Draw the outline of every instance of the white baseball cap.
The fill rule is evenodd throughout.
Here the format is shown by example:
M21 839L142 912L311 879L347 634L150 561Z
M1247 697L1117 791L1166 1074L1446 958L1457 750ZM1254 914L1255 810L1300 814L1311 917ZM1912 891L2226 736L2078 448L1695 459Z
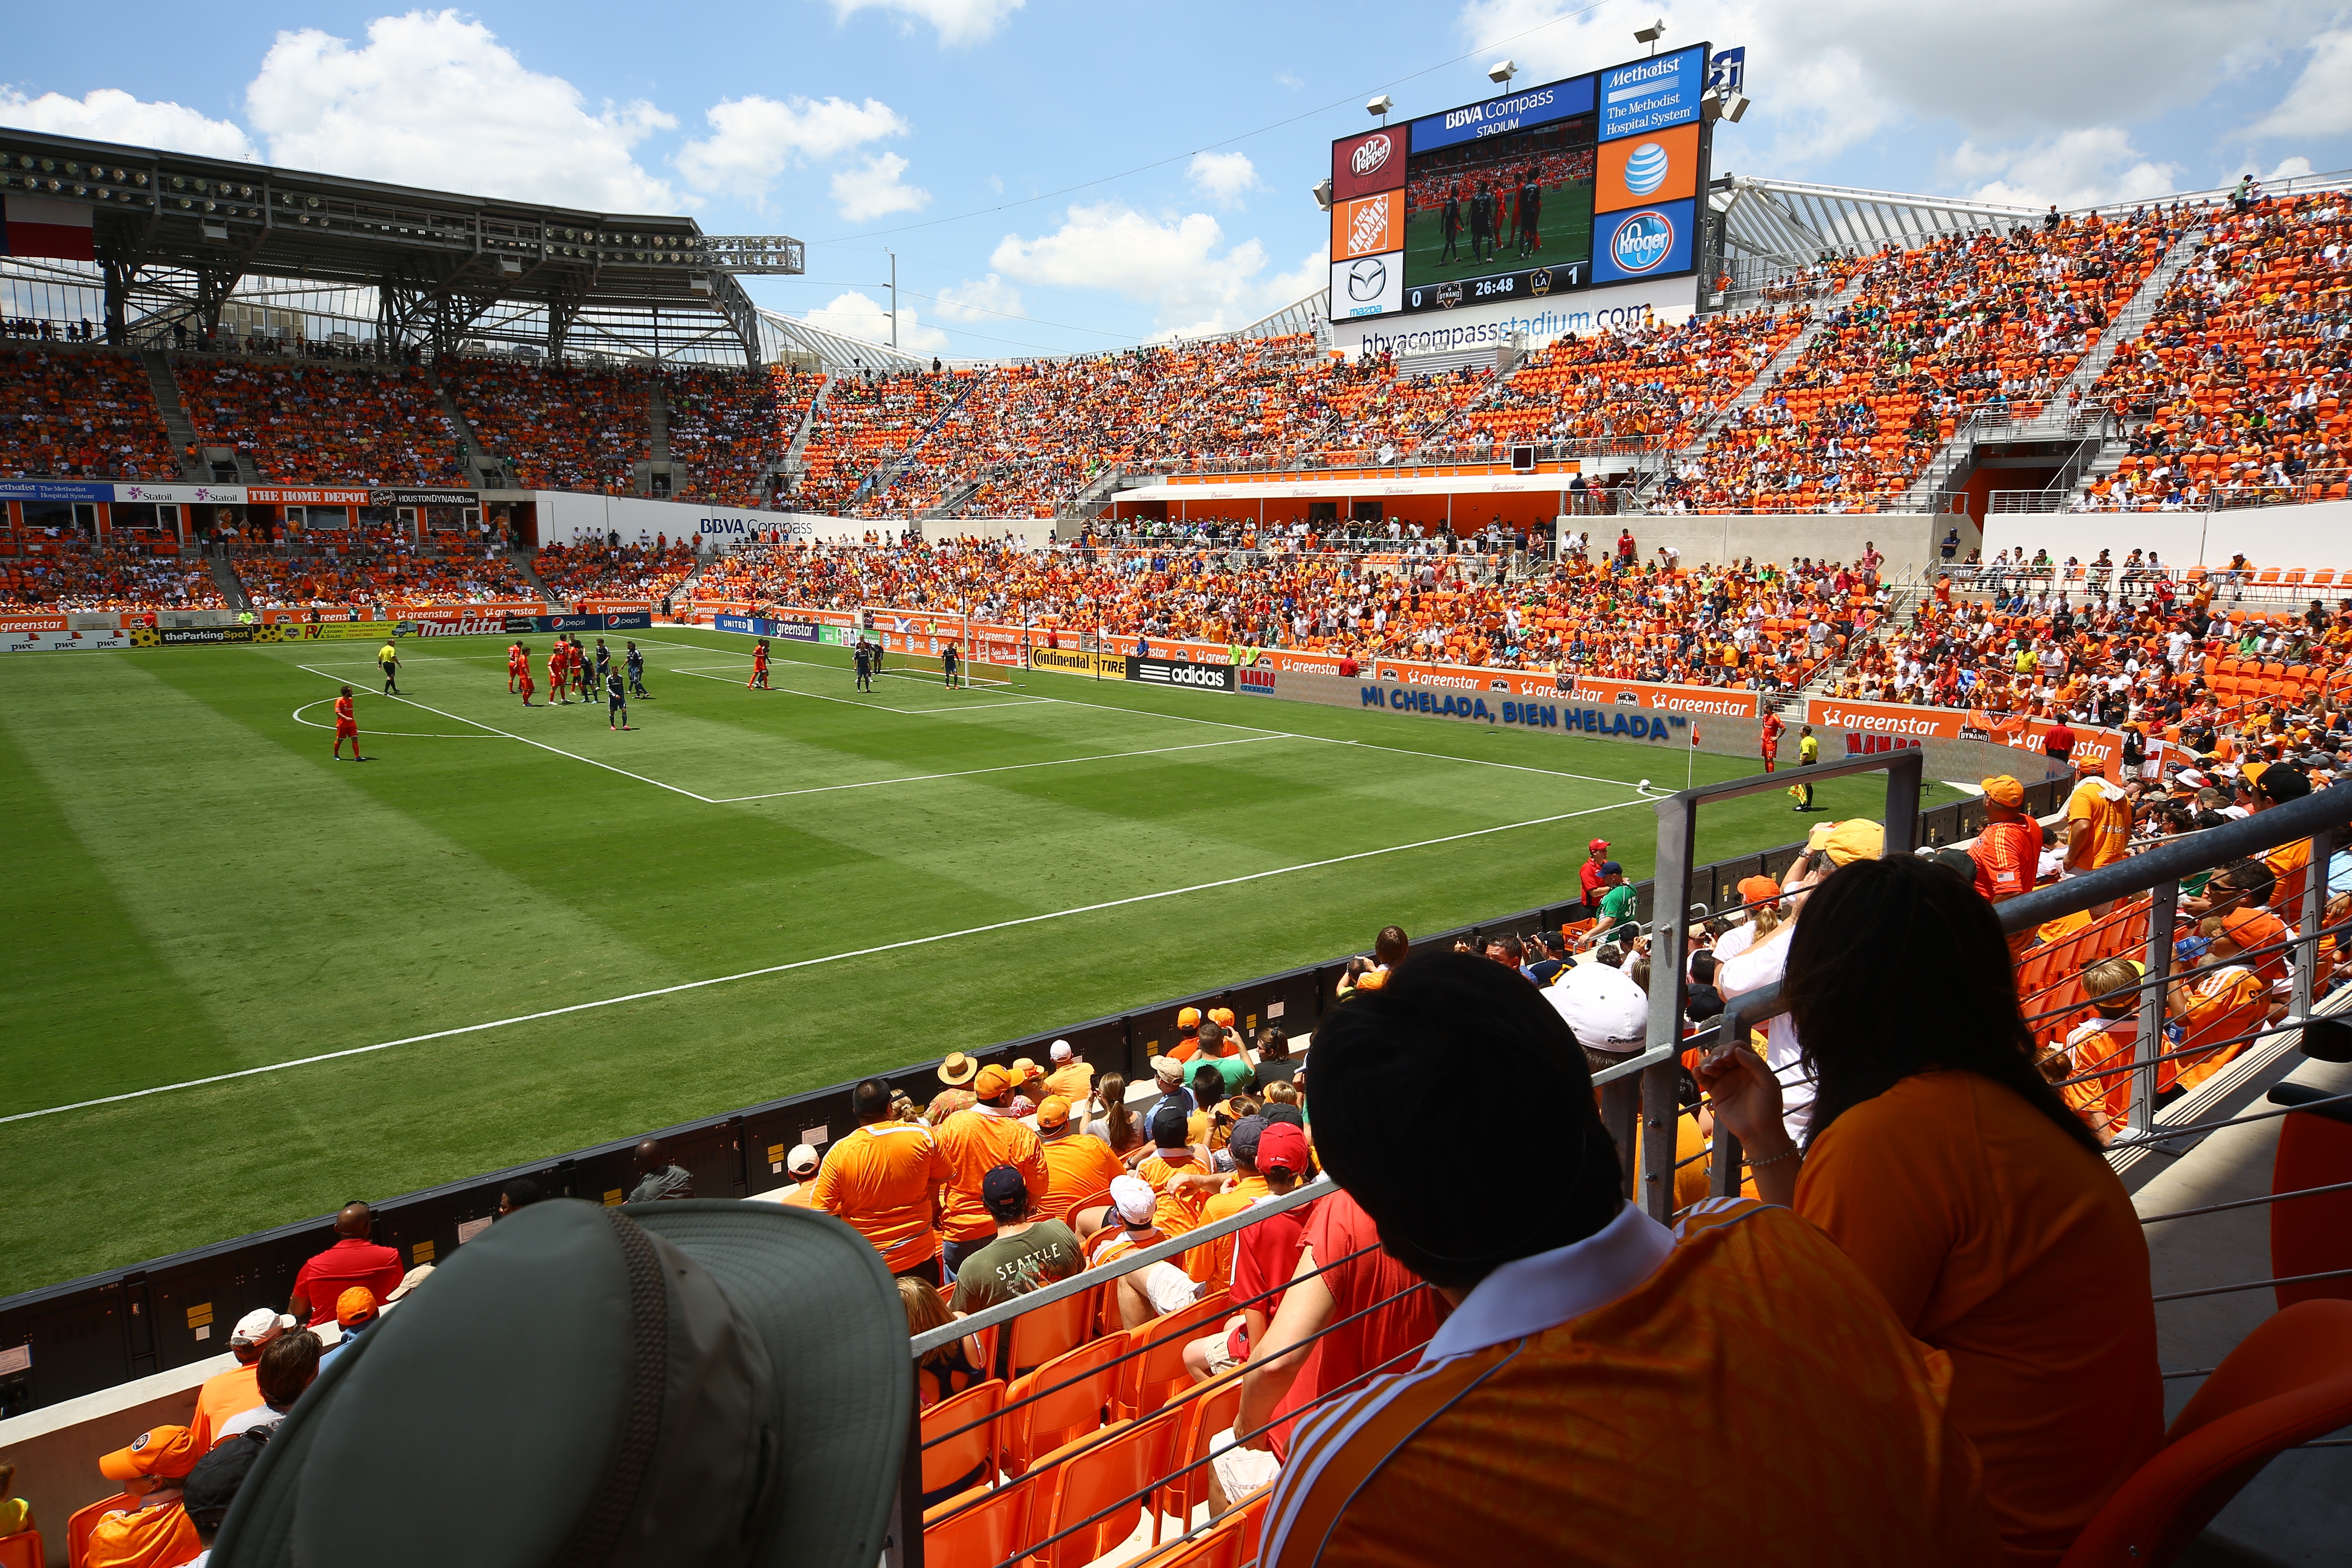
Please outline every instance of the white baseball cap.
M1644 1044L1650 1002L1646 991L1620 969L1601 963L1580 963L1542 994L1565 1020L1581 1045L1593 1049L1625 1051Z
M1157 1194L1150 1184L1131 1173L1112 1178L1109 1187L1109 1194L1113 1204L1127 1225L1140 1226L1149 1223L1156 1211Z
M1055 1039L1049 1048L1049 1059L1057 1062L1064 1062L1071 1059L1074 1054L1073 1047L1066 1039Z
M818 1153L814 1147L806 1143L800 1143L793 1146L788 1153L785 1162L787 1172L796 1175L803 1175L815 1171L820 1163Z
M250 1311L238 1321L231 1335L230 1342L233 1347L248 1347L264 1344L294 1327L297 1321L291 1315L278 1313L262 1307Z

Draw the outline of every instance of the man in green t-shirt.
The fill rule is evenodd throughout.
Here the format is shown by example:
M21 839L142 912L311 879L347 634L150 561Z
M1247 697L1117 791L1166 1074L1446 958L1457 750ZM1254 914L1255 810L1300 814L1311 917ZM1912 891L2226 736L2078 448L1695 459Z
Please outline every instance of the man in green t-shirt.
M1603 889L1600 904L1601 929L1613 940L1617 939L1620 927L1636 921L1637 890L1625 879L1622 863L1611 860L1602 867Z
M1032 1197L1019 1170L1005 1164L988 1171L982 1179L982 1201L998 1226L995 1237L964 1258L957 1268L951 1310L971 1313L1034 1291L1079 1272L1085 1261L1076 1236L1061 1220L1031 1220Z

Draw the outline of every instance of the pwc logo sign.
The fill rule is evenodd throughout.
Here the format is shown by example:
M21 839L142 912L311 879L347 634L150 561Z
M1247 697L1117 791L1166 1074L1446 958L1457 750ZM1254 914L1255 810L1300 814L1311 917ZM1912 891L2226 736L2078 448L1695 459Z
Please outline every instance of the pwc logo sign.
M1596 283L1662 277L1689 271L1693 266L1694 201L1686 200L1640 206L1633 210L1596 218L1593 274Z
M1402 189L1406 182L1405 132L1401 129L1385 129L1334 141L1331 173L1335 203L1383 191Z
M1335 263L1401 249L1404 226L1402 192L1398 190L1333 203L1332 258Z

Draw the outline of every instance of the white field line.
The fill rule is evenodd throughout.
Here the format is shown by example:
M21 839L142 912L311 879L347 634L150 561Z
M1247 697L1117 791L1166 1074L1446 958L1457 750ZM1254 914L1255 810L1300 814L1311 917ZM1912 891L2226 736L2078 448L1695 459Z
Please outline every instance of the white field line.
M1284 738L1277 736L1255 736L1225 741L1195 743L968 770L866 781L723 798L720 803L729 804L964 777L1042 768L1254 743Z
M1453 834L1194 884L851 950L353 1047L38 1110L0 1116L1 1125L387 1050L394 1047L464 1036L873 955L915 948L1150 902L1164 900L1349 863L1473 839L1649 804L1647 797Z
M925 717L983 710L987 709L1045 703L1053 700L1040 697L1027 697L963 705L914 709L895 706L886 703L846 699L783 687L767 689L774 694L793 696L916 717ZM688 675L695 678L733 684L731 675L707 673L709 668L724 667L667 667L667 672ZM777 660L781 662L804 663L808 661Z
M405 738L461 738L491 739L503 738L495 733L458 734L401 731L374 729L369 732L375 735ZM328 703L332 699L320 699L297 708L290 715L294 721L306 726L330 731L333 726L305 719L301 716L311 709Z

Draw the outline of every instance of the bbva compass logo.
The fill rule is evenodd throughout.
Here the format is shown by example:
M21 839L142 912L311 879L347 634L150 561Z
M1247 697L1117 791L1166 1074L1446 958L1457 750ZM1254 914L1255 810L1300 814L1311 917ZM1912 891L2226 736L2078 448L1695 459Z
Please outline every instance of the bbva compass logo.
M1388 279L1386 263L1379 258L1368 258L1357 261L1349 269L1346 279L1349 299L1359 303L1368 303L1379 300L1386 289Z
M1359 145L1350 155L1350 168L1357 177L1369 176L1382 168L1391 156L1393 148L1391 137L1385 133L1376 133Z
M1675 237L1673 223L1665 215L1654 210L1643 210L1626 216L1618 225L1609 241L1610 253L1620 270L1627 274L1642 274L1654 269L1663 264L1673 250Z

